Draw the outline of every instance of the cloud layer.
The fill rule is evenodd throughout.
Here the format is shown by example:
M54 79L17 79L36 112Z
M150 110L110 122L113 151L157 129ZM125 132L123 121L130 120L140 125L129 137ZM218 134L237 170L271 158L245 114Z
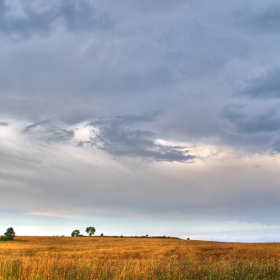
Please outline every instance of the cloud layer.
M57 28L61 26L65 27L70 32L89 31L95 28L105 28L109 26L109 22L107 20L105 15L99 15L93 5L87 1L69 0L71 1L62 0L54 2L45 3L42 1L19 1L15 4L5 0L0 3L0 29L1 33L6 35L13 39L26 39L32 35L47 36Z
M206 220L279 224L278 212L278 160L280 149L280 127L279 38L278 34L280 5L272 1L180 1L171 2L92 0L26 1L13 0L0 2L1 65L0 104L0 172L1 204L6 212L15 208L23 213L57 214L66 217L79 217L93 215L97 217L112 216L149 219Z

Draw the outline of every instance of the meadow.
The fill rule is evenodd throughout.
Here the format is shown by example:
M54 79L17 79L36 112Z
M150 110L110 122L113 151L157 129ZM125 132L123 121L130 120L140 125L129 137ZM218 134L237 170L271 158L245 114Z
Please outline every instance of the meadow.
M151 238L101 237L22 237L18 236L12 241L0 242L0 280L59 280L66 279L70 280L133 279L206 279L280 279L280 243L249 244L235 243L226 243L184 240L172 238Z

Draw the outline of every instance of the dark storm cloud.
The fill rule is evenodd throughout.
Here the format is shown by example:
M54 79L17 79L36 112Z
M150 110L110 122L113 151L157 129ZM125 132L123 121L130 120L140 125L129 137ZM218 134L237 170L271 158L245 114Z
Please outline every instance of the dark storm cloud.
M0 126L8 126L8 123L4 122L0 122Z
M173 146L158 144L155 141L155 134L149 131L130 128L132 126L144 122L150 122L154 121L156 115L139 116L133 115L127 115L123 116L120 116L108 118L102 118L96 121L89 123L90 126L98 127L98 132L95 132L95 136L91 138L90 144L114 156L127 157L139 157L148 160L156 161L181 162L190 162L194 160L195 156L189 154L190 150L184 146ZM79 145L84 145L81 141Z
M32 124L26 127L25 128L22 132L23 133L34 135L37 139L48 143L55 142L65 142L69 141L73 138L75 134L74 131L70 130L66 130L59 127L51 123L51 122L47 120L41 122Z
M222 112L221 117L229 121L233 126L237 132L248 134L255 133L268 133L280 130L280 116L278 115L276 110L272 110L268 112L264 113L256 114L251 113L250 111L245 113L240 110L240 108L235 108L235 109L231 106L224 107Z
M52 5L47 5L44 7L38 7L33 1L22 1L19 3L22 13L20 14L15 12L16 8L11 5L8 1L4 0L0 2L0 32L6 34L13 36L17 36L20 38L28 37L33 34L48 35L51 31L55 24L61 24L67 28L67 30L72 31L90 30L94 28L107 28L110 24L108 18L104 15L98 14L95 8L86 0L61 0Z
M274 98L280 98L280 67L277 67L273 69L259 76L260 77L253 78L247 81L247 85L245 89L240 93L243 95L245 95L252 98L261 98L265 99Z

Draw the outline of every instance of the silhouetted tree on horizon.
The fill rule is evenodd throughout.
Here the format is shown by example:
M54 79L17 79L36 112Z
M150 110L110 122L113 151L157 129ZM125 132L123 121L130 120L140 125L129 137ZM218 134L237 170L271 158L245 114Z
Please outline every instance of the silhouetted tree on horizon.
M15 233L13 228L11 227L9 227L4 234L3 238L2 236L1 239L2 241L13 240L15 236Z
M77 229L75 230L71 233L72 238L73 237L75 237L79 236L80 232L81 231Z
M85 231L88 232L86 233L90 235L90 236L94 235L96 230L95 229L94 227L90 226L91 227L87 227Z

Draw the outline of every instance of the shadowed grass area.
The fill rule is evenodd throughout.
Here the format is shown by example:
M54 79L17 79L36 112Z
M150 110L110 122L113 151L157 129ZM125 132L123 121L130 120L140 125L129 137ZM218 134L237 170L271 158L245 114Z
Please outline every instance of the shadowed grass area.
M183 279L280 279L280 245L276 243L252 244L208 242L198 241L190 241L168 238L137 238L89 237L81 238L59 237L16 237L14 241L0 243L0 280L41 280L49 279L56 280L67 279L71 280L104 279Z

